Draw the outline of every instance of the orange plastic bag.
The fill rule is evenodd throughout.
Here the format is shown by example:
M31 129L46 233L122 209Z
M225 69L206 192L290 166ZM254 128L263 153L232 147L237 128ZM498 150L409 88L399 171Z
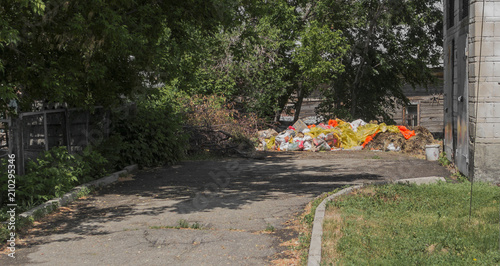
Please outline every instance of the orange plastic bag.
M404 138L408 140L409 139L413 136L415 136L415 130L411 131L404 126L398 126L399 129L402 134L403 134Z
M328 122L328 125L332 127L337 127L338 126L338 122L335 120L330 119Z
M374 137L378 134L379 130L378 129L375 133L366 137L365 141L362 145L363 148L365 148L365 147L369 142L373 140Z

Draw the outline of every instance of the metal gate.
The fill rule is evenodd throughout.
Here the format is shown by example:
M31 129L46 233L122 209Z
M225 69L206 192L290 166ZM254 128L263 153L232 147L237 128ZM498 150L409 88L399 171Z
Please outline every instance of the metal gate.
M25 167L28 160L33 160L41 153L57 146L66 146L71 154L82 150L90 144L95 144L109 136L109 114L102 107L97 107L91 112L79 109L60 109L21 113L17 118L11 118L8 130L8 141L4 146L8 146L8 151L4 148L2 154L12 153L16 154L16 167L18 174L24 174Z

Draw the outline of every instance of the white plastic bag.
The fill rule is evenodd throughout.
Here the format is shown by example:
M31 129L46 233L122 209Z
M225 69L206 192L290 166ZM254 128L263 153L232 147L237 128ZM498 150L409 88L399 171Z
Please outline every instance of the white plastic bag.
M353 131L356 132L357 132L357 128L360 126L366 125L367 123L361 119L357 119L359 120L356 120L350 123L351 126Z

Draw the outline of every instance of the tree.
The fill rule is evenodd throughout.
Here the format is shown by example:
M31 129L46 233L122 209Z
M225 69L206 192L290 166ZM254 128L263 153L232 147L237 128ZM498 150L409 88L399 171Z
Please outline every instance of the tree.
M213 37L207 39L204 45L197 45L197 47L207 47L196 76L198 84L193 92L207 94L214 93L223 94L234 99L239 99L246 111L256 112L262 117L272 118L284 108L293 90L291 67L292 63L291 56L301 26L297 23L298 13L295 8L286 1L276 0L265 4L260 1L246 1L239 6L241 22L230 27L221 27Z
M431 74L431 68L439 65L442 42L441 34L442 24L442 13L440 9L438 0L401 1L391 0L324 0L315 2L313 16L320 22L342 30L343 36L351 48L342 61L345 66L344 72L331 80L330 88L324 91L325 100L319 108L322 113L349 119L362 118L366 120L375 119L381 119L390 120L387 111L395 107L396 102L402 104L408 101L401 89L404 84L419 85L426 86L434 80Z
M295 50L293 60L299 66L297 76L297 102L295 108L295 114L294 121L298 120L303 99L309 95L313 90L318 89L321 84L327 82L343 72L343 65L341 61L342 55L343 57L349 47L343 43L342 33L325 25L321 25L316 21L312 21L304 30L301 35L300 44Z
M129 96L146 92L148 79L157 78L162 71L157 60L159 54L174 47L182 52L191 48L182 46L186 41L186 33L194 28L206 34L216 29L220 24L233 22L234 8L230 1L223 0L203 1L199 0L181 1L154 1L138 0L99 1L27 0L4 0L0 6L0 89L4 103L0 108L5 109L10 99L17 97L23 109L28 110L33 102L39 100L65 103L76 106L109 105L119 102L120 96ZM165 37L165 32L169 33L168 43L162 43L160 39Z
M288 101L295 101L295 120L298 119L303 98L307 96L322 83L332 78L338 72L342 70L341 58L347 49L342 41L341 32L325 25L321 25L316 21L310 21L306 11L305 2L299 2L276 0L265 3L257 2L252 5L243 7L245 20L238 26L231 29L221 29L215 39L209 54L201 69L202 93L218 92L235 97L243 97L246 110L258 113L262 117L272 118L277 122Z

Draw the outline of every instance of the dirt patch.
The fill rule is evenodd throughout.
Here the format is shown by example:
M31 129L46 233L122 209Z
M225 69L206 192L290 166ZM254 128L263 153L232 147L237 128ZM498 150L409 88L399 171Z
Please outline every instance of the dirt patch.
M312 230L305 221L305 216L311 213L312 207L312 201L305 206L303 213L296 213L293 219L289 220L284 223L285 227L282 229L277 231L276 234L278 237L277 243L282 250L282 251L274 255L271 261L271 265L276 266L302 265L307 261L306 257L309 249L310 235Z

